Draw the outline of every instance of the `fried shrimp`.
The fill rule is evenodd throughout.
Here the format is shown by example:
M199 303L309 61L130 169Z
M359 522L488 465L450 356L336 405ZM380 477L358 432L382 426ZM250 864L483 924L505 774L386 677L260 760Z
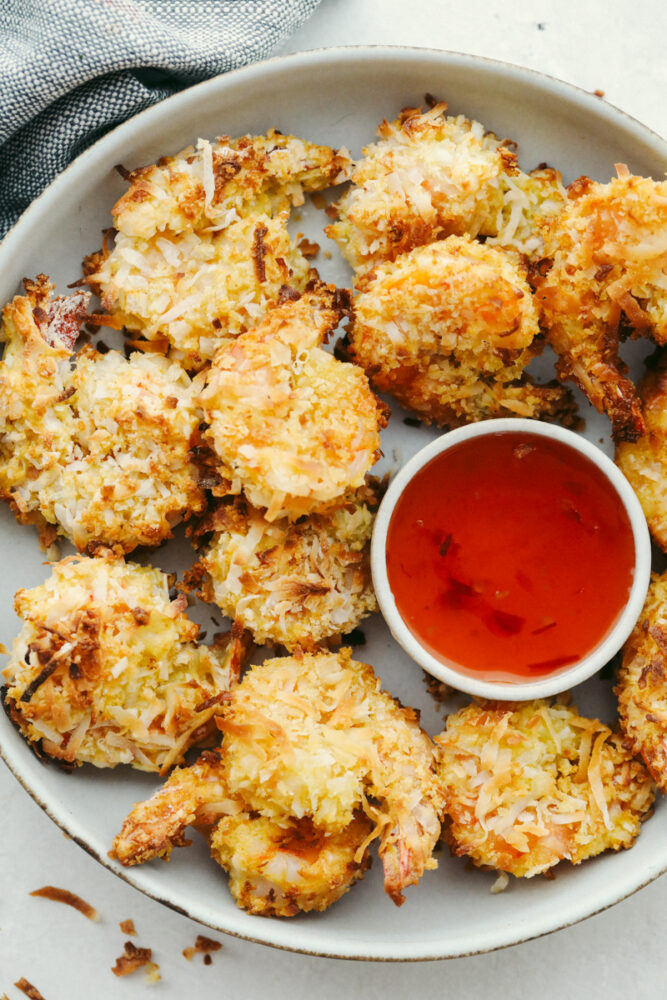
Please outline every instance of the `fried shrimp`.
M585 719L572 707L543 700L520 704L502 703L472 704L448 718L446 731L435 739L438 749L438 772L445 796L444 836L455 854L470 857L474 864L525 877L543 873L564 859L574 864L607 850L631 847L639 833L641 821L649 816L655 791L646 768L625 749L622 738L597 720Z
M187 367L199 369L212 357L222 339L236 336L259 322L280 297L281 290L286 286L302 289L310 278L310 265L288 235L285 214L274 218L256 212L232 223L223 230L158 234L147 239L118 233L112 250L105 244L103 250L85 259L84 266L89 284L100 296L104 313L95 317L98 323L119 328L124 326L161 346L172 346Z
M440 103L424 113L418 108L405 108L395 122L383 121L378 130L380 141L365 148L352 174L352 188L337 202L338 218L327 230L353 268L364 270L415 248L453 234L492 237L496 242L533 255L541 248L538 221L559 211L565 196L559 173L546 167L527 175L519 169L510 141L501 142L479 123L462 117L445 117L446 104Z
M46 519L54 523L56 519L52 508L40 512L40 507L48 507L39 497L59 479L61 469L71 454L75 419L69 405L71 368L70 357L90 296L80 292L72 296L52 297L52 285L43 273L33 281L26 281L26 295L16 297L3 308L0 339L5 345L0 368L0 497L10 502L19 521L44 525Z
M210 736L231 683L238 678L248 643L240 632L218 637L211 647L196 645L198 628L183 612L185 597L169 600L169 578L157 569L125 563L107 552L95 558L73 556L54 564L51 577L41 586L16 593L15 609L24 622L4 675L7 685L4 697L10 716L30 743L39 745L44 754L71 764L88 762L102 768L127 763L143 771L164 771L182 760L185 750Z
M385 889L396 903L402 902L402 889L417 882L425 870L436 866L430 855L439 833L439 794L435 781L432 743L419 726L414 711L400 706L381 686L371 667L352 660L349 648L336 654L320 653L270 660L250 671L235 691L220 724L224 734L223 751L229 784L253 810L272 818L308 816L316 827L333 834L347 828L361 808L375 821L375 835L380 837L379 853L385 870Z
M645 515L653 540L667 553L667 356L663 356L638 387L638 393L641 401L645 428L644 433L636 442L618 442L616 446L616 462L637 495Z
M160 356L133 353L127 361L115 350L103 355L86 346L79 353L70 385L74 391L69 401L76 414L73 455L50 492L50 499L62 530L81 551L95 541L118 545L127 553L139 545L154 546L171 537L174 525L201 511L205 503L204 491L199 487L199 473L191 458L191 450L197 439L200 415L194 403L195 387L181 366Z
M244 493L252 505L265 509L268 522L287 515L290 520L342 499L362 485L366 473L376 459L380 441L378 429L386 424L385 408L371 392L367 379L359 367L338 361L320 347L348 308L347 294L318 282L313 284L297 301L290 298L270 312L260 325L219 349L206 376L206 385L199 397L209 427L203 436L218 459L217 471L224 481L219 495Z
M429 246L417 248L389 263L379 265L359 282L360 293L355 301L354 320L339 351L363 367L376 390L393 394L399 402L429 422L452 427L475 420L501 416L544 417L572 423L575 416L573 399L561 386L536 386L522 373L527 363L542 350L536 312L524 267L517 254L476 242L467 237L452 236Z
M210 840L212 857L229 873L229 889L238 905L252 914L264 916L294 916L300 912L323 911L339 899L358 880L362 878L370 863L370 857L365 845L372 831L372 823L364 816L358 816L341 832L329 833L316 829L308 819L295 820L286 827L278 826L274 819L243 813L222 818L213 830Z
M307 819L324 872L333 863L320 853L331 848L344 862L350 881L361 874L366 846L376 837L380 838L379 852L385 870L385 889L397 905L403 901L402 889L417 883L424 871L437 866L431 855L440 831L441 794L435 779L432 744L417 722L416 714L380 690L379 681L370 666L353 661L349 648L336 653L318 653L270 660L250 670L233 691L219 726L225 733L217 767L210 752L192 768L180 770L147 802L136 805L114 843L114 854L124 864L136 863L157 855L167 856L172 846L181 842L185 825L212 826L221 815L236 816L242 811L262 817L284 831L293 854L295 825L304 833L303 821ZM257 871L262 840L276 842L270 825L259 826L254 848L244 843L245 860L232 860L241 846L236 823L216 828L213 834L214 852L230 870ZM351 842L357 844L353 868L349 865ZM360 824L369 824L366 837ZM221 845L229 834L228 846Z
M667 574L653 576L642 613L624 648L622 664L615 689L621 726L630 741L633 752L641 755L656 782L663 792L667 791Z
M229 789L220 751L206 750L193 765L174 769L163 786L147 800L136 804L124 822L120 833L115 838L110 856L115 857L125 866L140 864L157 857L168 859L173 848L187 845L183 833L190 824L205 832L219 821L222 816L239 814L243 809L243 804Z
M232 222L258 212L270 215L304 203L304 192L314 192L343 182L350 174L351 162L346 151L317 145L272 129L264 136L220 137L212 143L204 139L173 156L163 158L156 164L136 169L127 174L131 186L112 209L114 224L118 231L128 236L149 239L159 232L168 231L174 234L206 227L214 229L225 228Z
M560 215L545 225L544 263L538 270L549 268L545 277L536 276L537 296L549 340L560 357L557 367L560 379L573 379L597 410L609 414L616 439L634 441L645 431L640 400L618 354L619 337L630 330L633 336L650 336L659 344L667 343L667 183L630 175L624 165L617 166L619 177L604 185L582 178L570 187L568 203Z
M250 631L256 643L277 642L292 650L298 645L303 649L313 649L329 638L349 632L367 615L377 609L370 573L369 550L374 513L379 502L377 487L370 483L363 486L346 502L321 514L310 514L293 523L286 518L270 522L243 498L221 504L206 516L201 529L204 533L213 532L202 557L185 578L203 600L216 603L225 614Z
M7 343L0 369L0 493L9 502L20 522L37 523L46 542L57 532L70 539L82 551L96 543L119 546L127 553L139 545L156 545L170 537L175 523L203 509L205 498L190 453L198 431L200 415L194 404L194 386L180 365L158 356L135 353L127 360L115 350L103 355L87 346L80 350L73 369L70 356L85 303L81 296L49 298L51 286L43 275L37 284L28 283L28 295L16 298L4 309L4 336ZM60 329L69 330L61 341L40 322L49 309L60 317Z
M193 766L174 769L162 788L148 800L135 806L115 840L111 855L127 866L141 863L156 857L168 858L172 849L185 843L183 836L186 826L193 825L208 838L213 858L230 874L229 889L238 905L252 913L267 916L292 916L302 911L324 910L343 895L357 879L362 878L370 863L368 845L374 824L360 812L343 831L331 834L315 827L309 818L270 818L249 812L242 800L229 789L222 752L205 751Z

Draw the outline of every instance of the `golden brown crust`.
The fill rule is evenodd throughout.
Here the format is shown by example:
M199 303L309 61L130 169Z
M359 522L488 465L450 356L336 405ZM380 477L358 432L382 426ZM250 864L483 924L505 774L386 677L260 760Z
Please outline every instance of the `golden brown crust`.
M114 246L86 260L89 285L99 291L103 312L94 316L96 323L118 329L124 326L158 345L171 345L172 355L178 358L190 369L202 369L222 342L254 326L279 299L285 286L303 289L312 276L308 262L291 239L287 230L285 214L271 217L258 211L232 222L220 232L207 229L155 235L147 239L122 233L116 235Z
M645 767L625 748L622 738L598 721L584 718L573 707L543 700L516 704L495 702L473 704L448 717L446 731L436 738L439 761L438 771L445 795L445 821L442 834L456 854L470 857L474 864L526 877L544 873L564 858L574 864L605 851L630 847L638 834L641 821L650 815L655 790Z
M103 355L87 345L77 354L73 369L70 360L71 344L80 324L80 297L52 297L49 282L41 275L25 296L16 297L4 310L2 334L8 344L0 366L0 496L9 501L19 521L38 524L47 543L49 531L67 536L81 551L94 549L97 544L118 545L127 553L139 545L157 545L171 536L175 524L204 508L205 497L190 452L196 440L200 415L194 404L194 386L180 365L160 357L135 354L128 360L114 350Z
M323 911L343 896L371 865L367 844L374 825L363 815L358 816L341 832L329 833L316 829L309 819L294 820L282 827L272 820L246 812L220 819L210 838L212 857L230 874L229 888L238 906L255 915L289 917L302 912Z
M370 842L379 836L386 891L397 905L403 902L403 888L418 882L425 870L437 867L431 853L439 835L442 797L435 779L433 745L418 725L417 714L380 690L380 682L369 665L353 661L349 648L335 653L302 654L270 660L250 670L233 692L219 724L225 737L218 753L207 752L191 767L176 770L151 800L135 805L114 842L113 853L125 866L166 855L182 842L186 826L194 824L211 836L214 853L232 875L233 891L241 903L262 912L279 903L281 915L290 915L294 905L317 909L332 902L366 868L365 853ZM305 835L304 819L312 835L312 854L304 871L296 839ZM262 821L248 826L236 818L242 813Z
M637 388L642 407L644 426L644 433L634 442L617 442L615 458L617 464L632 486L641 503L653 540L667 553L667 355L662 355Z
M667 791L667 574L653 576L642 613L623 650L623 658L615 689L617 697L620 722L634 753L641 755L656 782L663 792Z
M251 212L263 212L270 215L304 203L304 192L319 191L348 179L351 163L346 151L317 145L272 129L264 135L233 138L221 136L212 143L200 138L196 147L189 147L170 157L164 157L156 164L139 168L125 174L131 185L112 210L116 228L127 235L147 239L162 231L177 233L206 226L219 226Z
M232 682L238 678L247 645L243 635L220 636L211 647L196 645L198 627L183 614L184 596L170 600L168 578L158 570L126 563L107 552L92 558L70 557L54 565L51 576L41 587L17 592L15 607L24 624L4 673L6 681L5 702L11 717L28 740L38 745L45 754L70 764L88 762L104 768L124 762L143 770L164 770L179 762L188 748L207 739L215 728L214 719Z
M241 496L221 504L207 514L201 530L213 532L200 559L186 576L185 581L203 600L215 602L226 615L251 632L256 643L275 642L292 651L296 646L312 650L326 641L352 631L366 615L377 609L370 575L370 540L374 514L379 502L380 484L369 481L340 506L300 518L294 523L285 518L270 522Z
M559 211L565 197L559 173L546 167L529 174L520 171L510 142L502 142L476 122L459 117L443 117L447 106L440 102L424 113L418 108L406 108L394 122L383 121L378 130L380 141L365 148L352 174L352 186L337 204L338 219L325 231L334 239L353 268L363 271L381 262L394 260L400 255L420 246L454 235L484 236L525 253L536 254L541 246L537 220Z
M320 347L350 307L348 293L317 281L296 301L291 297L270 312L259 326L220 348L206 376L206 385L199 398L208 426L204 438L218 458L217 472L227 484L214 491L220 495L244 493L254 506L265 509L269 522L286 515L292 519L339 501L363 484L365 474L376 459L380 443L379 430L386 423L385 408L374 396L363 373L356 366L340 363Z
M537 386L524 373L524 368L542 349L536 312L524 265L517 254L458 236L451 236L430 246L417 248L391 262L378 265L358 282L360 292L355 301L354 320L337 352L362 366L376 390L393 394L400 403L430 423L452 427L480 419L513 416L558 419L571 426L577 418L571 394L557 385Z
M608 184L599 184L584 178L570 187L568 203L561 215L545 224L545 276L536 273L541 318L555 351L559 354L558 377L575 381L598 410L609 414L616 439L635 441L645 432L640 400L618 354L619 338L630 330L633 336L651 336L659 343L667 342L667 300L664 289L664 272L667 265L667 183L629 175L626 168L619 167L619 176Z

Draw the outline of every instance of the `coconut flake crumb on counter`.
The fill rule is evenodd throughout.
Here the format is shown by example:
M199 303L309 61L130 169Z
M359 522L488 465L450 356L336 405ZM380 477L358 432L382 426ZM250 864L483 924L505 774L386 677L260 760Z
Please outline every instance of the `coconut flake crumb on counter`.
M145 978L148 983L155 983L161 979L159 964L152 961L152 949L138 947L128 940L124 945L124 952L116 960L111 970L116 977L123 977L129 975L142 968L145 968Z
M80 912L91 921L98 922L100 918L98 911L79 896L67 890L48 885L35 890L30 893L31 896L36 897L43 898L69 905Z
M28 1000L46 1000L39 990L25 978L22 977L13 985L28 997Z
M220 950L223 946L221 942L214 940L203 935L198 935L194 946L188 946L183 951L183 956L190 962L195 954L202 954L203 958L204 964L211 964L211 954Z

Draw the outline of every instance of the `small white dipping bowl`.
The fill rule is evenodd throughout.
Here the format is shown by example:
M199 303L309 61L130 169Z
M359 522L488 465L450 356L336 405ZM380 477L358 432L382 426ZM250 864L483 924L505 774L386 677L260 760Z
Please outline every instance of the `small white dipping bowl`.
M534 420L509 418L484 421L466 426L447 433L418 452L394 477L377 513L371 547L372 576L380 609L393 636L411 658L430 674L458 690L489 699L520 701L549 696L567 690L591 677L617 653L629 635L641 612L649 584L651 568L651 550L647 524L639 502L628 482L612 461L598 448L580 435L557 426ZM399 613L388 580L386 557L387 534L396 505L405 488L417 473L435 458L460 443L480 436L511 432L535 435L562 442L590 460L604 475L620 499L629 519L633 535L635 556L633 580L628 601L618 620L603 640L584 658L556 673L530 681L487 681L455 669L431 654L408 627Z

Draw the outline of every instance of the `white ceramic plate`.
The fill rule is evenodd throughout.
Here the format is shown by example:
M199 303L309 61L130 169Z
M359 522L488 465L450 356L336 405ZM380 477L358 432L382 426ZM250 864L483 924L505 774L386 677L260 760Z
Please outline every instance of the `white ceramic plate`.
M135 117L90 148L36 201L0 247L0 301L19 292L21 277L46 271L61 289L79 276L82 256L100 246L100 231L110 224L109 209L125 187L113 168L119 162L131 168L183 147L199 136L261 132L272 126L321 142L348 146L356 155L383 117L393 117L402 106L421 104L426 91L449 102L450 111L477 118L498 135L518 140L521 166L529 170L544 160L561 169L567 183L584 173L607 182L616 162L626 162L632 171L661 178L667 168L667 146L658 136L593 96L536 73L476 57L417 49L353 48L306 53L267 62L203 83ZM504 894L490 895L493 874L467 870L466 863L441 851L438 871L427 873L419 886L408 890L405 905L398 910L383 893L380 865L327 913L284 920L256 919L237 909L227 890L225 874L211 861L200 837L190 849L175 851L171 860L124 871L106 857L113 837L133 803L151 793L157 778L119 769L109 773L85 767L70 775L38 762L1 712L0 743L3 757L21 783L66 832L105 865L148 894L213 928L274 946L331 956L393 960L459 956L515 943L570 924L620 900L667 869L667 807L660 803L633 850L595 859L576 868L560 865L555 880L515 881ZM20 587L38 585L47 573L32 529L18 527L5 506L0 511L0 640L9 646L20 624L12 612L13 593ZM378 618L363 626L368 642L358 654L373 664L389 691L422 710L423 724L432 735L442 729L442 715L426 693L421 672L391 638ZM384 438L385 465L396 467L436 435L434 431L403 425L403 413L394 405L394 416ZM596 678L575 691L579 708L611 720L615 714L610 682ZM156 553L153 561L162 567L183 568L192 560L187 544L180 537ZM588 436L610 452L606 422L581 401ZM345 286L351 275L332 247L332 260L318 259L322 275ZM298 225L310 235L321 234L322 214L311 210ZM636 356L646 351L634 344Z

